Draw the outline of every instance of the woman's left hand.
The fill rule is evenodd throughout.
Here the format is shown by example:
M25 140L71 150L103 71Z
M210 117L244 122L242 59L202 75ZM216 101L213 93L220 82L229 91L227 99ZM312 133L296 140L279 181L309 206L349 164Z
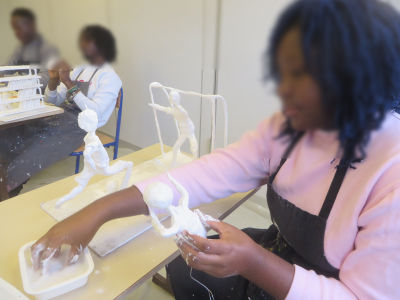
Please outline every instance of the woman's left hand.
M215 277L227 277L235 275L247 273L248 268L252 268L249 260L253 257L252 253L257 245L247 234L233 226L223 222L210 222L206 222L219 234L219 239L208 239L186 233L182 233L190 240L194 247L187 243L182 238L177 241L183 257L188 264L192 267L207 273Z

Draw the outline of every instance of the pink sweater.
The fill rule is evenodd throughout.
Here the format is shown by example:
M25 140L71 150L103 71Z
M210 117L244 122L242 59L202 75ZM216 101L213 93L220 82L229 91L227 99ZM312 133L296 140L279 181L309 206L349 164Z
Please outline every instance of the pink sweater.
M326 257L330 264L340 270L339 280L318 275L299 266L295 266L295 275L287 299L400 299L400 116L390 112L380 129L372 134L367 150L367 158L354 169L349 169L327 222L324 244ZM249 191L265 183L266 179L276 168L287 145L284 139L275 139L284 120L282 113L278 113L260 124L257 130L247 133L240 141L170 172L189 192L192 207L228 196L233 193ZM315 130L306 133L299 142L275 179L274 186L278 193L296 206L313 214L318 214L335 172L335 164L330 163L334 157L339 159L339 146L336 132L330 132ZM160 180L173 187L164 174L158 177L137 184L142 193L149 182Z

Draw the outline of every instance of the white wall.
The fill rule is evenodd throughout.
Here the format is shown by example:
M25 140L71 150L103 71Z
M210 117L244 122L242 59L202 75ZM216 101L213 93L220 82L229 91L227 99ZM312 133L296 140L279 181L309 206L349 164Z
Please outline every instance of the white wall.
M270 1L258 0L252 0L250 6L248 1L236 0L222 0L220 44L218 71L218 92L226 97L229 103L230 129L230 134L229 138L231 142L239 139L245 131L255 128L259 122L279 109L279 102L272 86L263 84L263 57L274 22L281 11L291 0Z

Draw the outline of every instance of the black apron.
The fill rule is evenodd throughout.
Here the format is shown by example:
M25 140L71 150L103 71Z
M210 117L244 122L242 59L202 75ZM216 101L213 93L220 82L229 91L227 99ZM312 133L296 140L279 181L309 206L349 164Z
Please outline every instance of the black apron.
M249 228L243 230L257 243L289 262L310 270L311 269L320 274L338 279L339 270L331 265L326 259L324 249L324 237L327 220L343 181L348 168L339 164L327 194L319 215L313 215L297 207L279 195L273 188L274 179L286 161L289 155L303 134L299 134L291 143L286 150L276 171L270 175L268 182L267 200L273 224L266 230ZM193 277L207 286L214 295L215 299L246 299L256 300L273 299L270 295L241 276L218 279L199 271L192 270ZM179 257L167 266L167 271L176 299L209 299L208 292L190 278L189 269L181 257ZM211 238L219 238L215 236Z
M49 117L32 121L24 125L8 128L0 131L0 166L6 170L5 174L6 178L0 178L7 181L7 190L11 191L18 187L25 182L32 176L47 167L64 158L81 146L86 132L79 127L77 120L78 115L81 111L77 105L72 101L66 100L61 106L65 113ZM78 80L83 71L81 71L75 80L75 84L79 87L84 95L87 96L90 83L98 69L97 68L87 82L79 82Z

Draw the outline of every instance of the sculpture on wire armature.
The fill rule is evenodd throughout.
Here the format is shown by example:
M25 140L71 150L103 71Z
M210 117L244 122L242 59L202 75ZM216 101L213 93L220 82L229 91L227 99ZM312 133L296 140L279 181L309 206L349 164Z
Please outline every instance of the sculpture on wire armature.
M171 90L168 99L171 107L166 107L156 104L150 103L149 105L156 110L164 112L168 114L172 115L177 123L179 135L178 138L173 147L173 153L172 166L176 166L177 157L181 147L188 138L190 144L190 148L194 159L198 159L198 143L197 139L195 135L195 127L192 121L189 116L188 112L184 109L180 102L180 95L177 91Z
M163 155L165 154L161 131L156 111L161 111L171 115L174 117L178 134L178 138L174 144L172 160L170 165L173 167L177 166L178 156L181 147L186 140L189 140L191 152L194 159L198 158L198 142L195 133L195 127L188 113L182 105L181 102L181 95L185 95L194 96L202 100L208 100L211 104L211 137L210 152L214 150L215 146L216 116L216 105L218 101L222 103L224 118L224 146L227 145L228 120L227 113L227 105L225 99L219 95L208 95L190 91L185 91L165 86L157 82L154 82L149 85L149 90L151 98L151 103L149 104L153 109L157 132L161 148L161 151ZM168 99L171 106L167 107L156 104L154 100L153 89L157 88L162 90L164 94Z
M98 125L98 118L96 112L90 109L86 109L78 115L78 121L79 127L88 132L84 138L85 148L83 152L84 162L84 166L83 170L74 180L79 184L68 194L59 199L56 203L57 208L77 195L82 192L89 182L92 177L97 174L108 176L116 174L125 170L125 174L120 187L122 189L127 187L132 172L133 164L132 162L124 161L118 161L111 165L109 163L109 158L108 154L100 140L96 134L96 130Z
M189 195L186 189L168 173L167 174L169 179L180 194L180 198L177 207L172 204L174 195L172 189L167 184L160 182L155 182L146 187L143 197L148 206L152 224L153 226L162 236L167 237L180 233L185 230L192 234L206 237L208 224L206 222L210 220L217 221L217 220L207 215L203 214L200 210L196 209L193 212L189 207ZM160 221L153 209L166 210L171 216L171 225L169 228L165 228Z

